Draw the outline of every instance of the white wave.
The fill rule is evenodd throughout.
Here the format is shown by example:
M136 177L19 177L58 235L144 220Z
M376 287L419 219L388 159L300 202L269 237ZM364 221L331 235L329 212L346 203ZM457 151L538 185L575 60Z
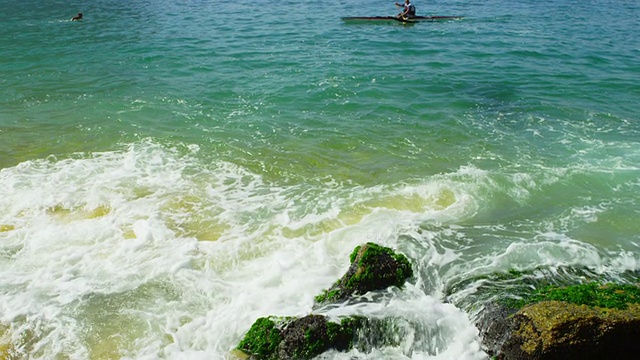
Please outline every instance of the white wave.
M269 315L296 316L311 313L314 297L329 286L347 270L350 251L368 240L403 251L417 265L415 283L385 302L355 309L377 317L394 316L408 321L409 336L400 346L377 349L370 353L325 354L330 358L482 359L485 355L479 348L476 330L462 311L441 301L447 284L483 274L542 266L576 265L597 267L637 268L637 259L628 254L606 259L596 247L564 235L573 222L589 222L598 216L599 208L585 206L566 211L566 219L549 224L469 225L493 194L506 193L493 174L472 166L418 181L368 187L334 182L286 185L273 184L255 173L231 163L199 159L200 147L192 145L164 146L146 140L117 151L29 161L0 171L0 229L0 322L11 325L12 345L32 358L47 358L63 354L72 358L105 357L165 359L226 357L256 318ZM540 187L537 179L522 172L510 178L515 187L534 192Z
M0 295L1 322L11 325L13 345L33 358L49 358L61 353L76 359L94 356L136 358L195 358L227 355L257 317L271 315L302 315L310 312L314 296L329 286L346 271L350 251L367 240L397 248L399 232L430 220L445 221L472 215L477 206L459 183L443 177L424 184L372 187L280 187L266 182L258 175L226 162L203 163L197 158L198 146L165 147L147 140L118 151L28 161L0 171L0 187L6 196L0 197L0 279L3 285ZM437 333L435 322L446 323L437 348L425 347L425 353L457 359L472 348L476 340L445 329L460 325L472 329L460 311L425 297L420 299L442 318L422 320ZM416 304L400 303L391 307L407 316ZM475 176L473 172L463 171L462 177ZM29 343L20 343L28 333Z

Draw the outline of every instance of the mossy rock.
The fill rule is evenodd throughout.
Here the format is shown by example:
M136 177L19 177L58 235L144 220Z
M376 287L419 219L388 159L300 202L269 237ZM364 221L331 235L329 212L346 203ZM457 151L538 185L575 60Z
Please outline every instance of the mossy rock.
M356 341L362 344L362 349L367 349L374 344L392 344L396 337L389 333L393 332L393 321L376 321L358 316L343 318L339 324L328 320L324 315L309 315L301 318L262 317L256 321L236 348L253 359L281 360L290 359L311 359L330 349L345 351L351 349ZM368 243L355 248L350 257L351 265L347 273L328 290L316 298L316 304L332 302L347 298L354 294L363 294L370 291L386 289L391 286L402 287L407 279L413 276L411 264L403 254L397 254L390 249L373 243Z
M578 359L588 360L611 359L628 359L629 355L640 352L640 344L637 340L640 336L640 306L634 304L625 310L599 308L556 301L545 301L528 305L507 319L513 330L496 353L498 359L520 359L543 360Z
M536 290L518 300L497 301L487 305L478 324L488 353L499 359L627 359L629 354L640 352L640 343L636 342L640 334L640 289L636 285L587 283L568 286L546 286Z
M343 300L355 294L364 294L370 291L381 290L385 289L391 286L402 287L407 280L413 276L413 272L410 262L404 255L395 253L392 249L369 242L364 245L356 247L350 256L351 265L346 274L331 287L315 298L317 305Z
M340 323L330 322L326 316L318 315L309 315L301 318L281 318L271 317L261 318L256 321L240 343L237 348L247 354L251 355L252 359L284 360L291 359L310 359L328 350L333 349L344 351L351 349L357 331L364 326L366 319L361 317L354 317L344 318Z
M261 359L269 359L271 355L276 353L278 346L282 341L282 336L280 327L287 321L283 318L269 317L263 317L257 319L239 344L237 348L248 354L253 355Z
M291 322L283 331L283 340L280 345L278 351L278 359L310 359L330 349L335 349L339 351L346 351L352 347L357 325L361 322L356 319L348 319L344 320L339 324L333 322L329 322L325 316L317 315L310 315Z

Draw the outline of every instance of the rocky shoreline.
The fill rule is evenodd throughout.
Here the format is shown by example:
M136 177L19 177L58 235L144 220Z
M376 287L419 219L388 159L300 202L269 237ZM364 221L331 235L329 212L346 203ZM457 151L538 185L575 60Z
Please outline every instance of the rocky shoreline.
M487 300L477 314L475 323L479 330L485 352L495 360L628 359L640 350L640 288L634 280L617 283L603 277L578 283L559 280L556 273L537 280L537 285L527 284L525 275L515 270L505 274L497 274L493 277L524 284L517 293L501 293L495 289L478 289L479 297L484 294ZM389 321L371 319L360 316L345 317L336 322L323 315L310 314L303 317L265 317L257 319L237 347L235 357L254 359L310 359L328 350L347 351L355 347L362 351L393 344L393 327ZM314 308L347 300L352 297L394 286L401 288L413 275L411 264L405 256L373 242L355 248L350 257L351 264L345 275L316 297ZM573 272L580 270L568 269Z

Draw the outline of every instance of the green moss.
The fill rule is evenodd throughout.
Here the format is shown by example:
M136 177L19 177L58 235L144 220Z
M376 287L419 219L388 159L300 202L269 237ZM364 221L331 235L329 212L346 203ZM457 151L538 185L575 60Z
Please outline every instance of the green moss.
M392 249L368 242L366 250L361 255L357 264L359 271L346 282L345 286L348 288L355 288L360 284L365 284L369 285L378 281L378 277L370 269L375 269L376 261L382 256L387 255L394 259L397 263L398 267L395 272L395 277L392 282L394 286L402 287L406 279L414 275L409 261L404 255L395 253ZM361 247L359 245L350 256L352 264L357 259L357 255Z
M366 317L362 316L350 316L352 317L343 318L341 321L340 325L345 329L351 332L355 332L358 328L362 327L365 322L367 321Z
M366 244L368 248L363 253L357 265L363 265L371 262L371 259L381 255L386 254L391 256L395 255L391 249L386 247L381 246L370 242ZM351 258L353 258L351 262L355 261L356 256L352 252ZM362 246L358 246L354 251L358 251Z
M331 301L337 299L339 296L340 292L339 288L334 290L326 290L321 294L316 296L315 299L316 303L322 303Z
M332 322L328 322L327 325L327 339L328 337L330 343L334 343L340 336L342 334L343 328L340 324L337 324Z
M392 249L369 242L364 245L357 246L350 255L351 265L349 271L328 290L315 297L316 304L321 304L336 301L347 297L355 293L363 293L373 290L378 290L392 286L402 287L407 279L413 276L413 272L410 262L404 255L395 253Z
M296 358L305 359L311 358L323 352L327 348L326 342L326 338L322 337L320 334L316 334L312 329L307 329L305 332L305 345L302 349L298 349L294 354Z
M362 246L360 245L358 245L353 251L350 255L350 263L354 263L355 259L356 259L357 255L360 250Z
M366 325L366 318L361 316L352 316L341 320L340 324L329 322L328 324L327 334L330 341L337 350L344 351L351 349L353 346L354 339L357 331Z
M340 324L329 322L327 324L327 335L328 343L334 348L340 351L345 351L351 349L353 346L353 341L357 330L363 323L363 318L353 317L341 320Z
M354 329L351 325L355 322L347 322L348 326L331 322L326 322L326 329L316 328L315 327L306 329L304 335L304 345L295 351L294 357L298 359L310 359L332 348L343 351L348 349L352 346L353 340Z
M640 287L635 285L615 284L601 284L593 282L589 283L563 287L551 286L546 286L537 290L532 294L520 300L513 300L508 303L509 307L520 308L528 304L552 300L566 302L579 305L583 305L622 310L627 309L628 304L636 304L640 303Z
M283 340L280 331L276 325L277 318L269 317L264 317L256 320L237 348L247 353L258 356L260 358L269 358L273 354L274 354L280 342Z
M311 359L330 349L341 351L347 351L353 347L357 331L367 326L368 319L361 316L354 316L341 319L340 323L327 321L326 316L318 315L310 315L302 318L282 317L266 317L257 319L236 349L257 359L274 360L284 353L286 358L303 359Z

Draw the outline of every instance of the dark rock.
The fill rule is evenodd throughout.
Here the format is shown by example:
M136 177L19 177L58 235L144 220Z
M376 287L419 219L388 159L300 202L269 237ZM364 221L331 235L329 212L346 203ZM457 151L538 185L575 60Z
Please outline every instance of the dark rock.
M528 305L515 312L507 306L494 304L486 309L479 326L488 353L497 359L514 360L546 360L575 359L588 360L611 359L629 359L630 354L639 354L640 347L640 305L634 304L623 310L611 309L574 304L562 301L543 301Z
M503 305L499 303L492 302L487 304L483 312L480 320L477 324L486 350L489 355L496 355L501 352L505 344L509 339L515 328L515 324L512 320L512 316L517 310Z
M316 303L319 305L343 300L353 295L364 294L370 291L382 290L392 286L402 287L407 279L413 276L411 264L405 256L401 254L397 254L389 248L372 243L368 243L364 245L356 247L350 257L351 265L345 275L332 286L329 290L325 290L324 293L316 297Z
M239 344L237 350L249 355L251 359L285 360L292 359L310 359L330 349L346 351L354 347L354 343L358 343L359 349L368 350L379 344L392 344L395 338L393 321L373 320L358 316L344 317L340 323L330 322L327 317L322 315L309 315L301 318L285 317L272 317L258 318ZM394 253L391 249L371 243L356 247L350 257L351 265L346 274L329 289L316 298L316 305L329 303L348 298L355 294L363 294L370 291L386 289L391 286L402 287L407 279L413 276L411 265L404 255Z
M366 324L366 319L359 317L344 318L339 324L329 321L326 316L318 315L310 315L300 318L261 318L256 321L240 343L238 349L250 355L252 359L277 359L281 360L310 359L328 350L333 349L344 351L348 350L352 347L357 331Z
M352 323L340 324L329 322L325 316L317 315L309 315L302 318L294 320L285 327L282 333L283 339L278 348L278 359L310 359L330 349L335 349L341 351L346 351L352 347L355 334L357 321Z

